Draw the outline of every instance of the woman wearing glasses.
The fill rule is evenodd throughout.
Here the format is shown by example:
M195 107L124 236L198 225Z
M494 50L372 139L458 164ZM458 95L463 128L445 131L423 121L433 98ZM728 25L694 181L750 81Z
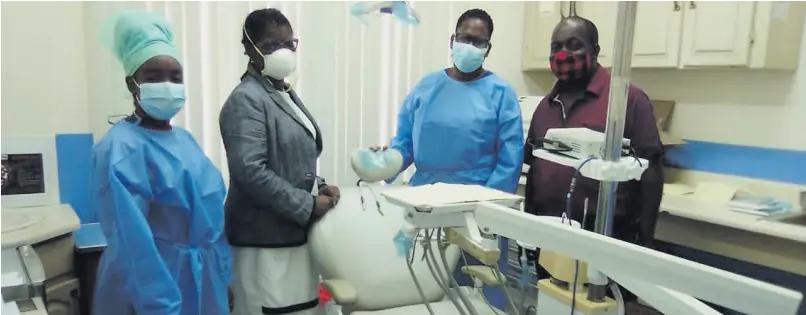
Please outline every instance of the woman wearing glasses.
M293 30L287 18L277 9L260 9L249 14L244 22L242 43L250 61L240 83L232 92L221 110L220 127L227 155L230 174L230 190L225 203L227 237L233 248L233 277L232 290L236 300L233 314L313 314L317 311L319 275L314 269L307 245L307 236L310 225L336 205L340 196L338 187L326 185L316 174L316 161L323 147L320 131L315 121L295 92L284 80L296 69L296 51L298 40L293 37Z
M490 39L493 32L493 20L484 10L472 9L461 15L456 24L455 34L451 36L451 55L454 66L428 74L412 89L400 109L396 134L387 148L399 150L404 160L401 172L413 163L417 170L407 184L416 186L438 182L481 185L511 193L516 191L522 167L523 135L521 112L515 91L503 78L481 67L491 48ZM502 290L485 292L496 307L503 309ZM472 284L466 277L457 273L460 284ZM390 178L386 182L392 182L396 178ZM501 259L506 265L506 257Z

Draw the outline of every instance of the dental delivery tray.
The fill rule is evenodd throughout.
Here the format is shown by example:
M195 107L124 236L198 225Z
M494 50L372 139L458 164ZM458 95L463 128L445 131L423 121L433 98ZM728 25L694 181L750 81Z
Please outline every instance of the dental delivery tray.
M29 300L35 297L42 297L44 292L45 273L40 259L38 255L32 247L27 245L16 248L11 248L2 250L2 278L0 282L2 285L2 297L4 302L21 301Z
M629 156L620 158L619 162L612 162L599 159L579 159L561 154L551 152L542 148L536 148L531 152L534 157L577 169L582 176L601 181L608 181L623 182L640 179L643 173L649 167L649 161L645 159Z
M413 209L418 212L463 212L472 210L479 202L488 202L518 209L524 198L520 196L477 185L435 183L435 184L412 187L391 188L381 193L389 202L405 209Z

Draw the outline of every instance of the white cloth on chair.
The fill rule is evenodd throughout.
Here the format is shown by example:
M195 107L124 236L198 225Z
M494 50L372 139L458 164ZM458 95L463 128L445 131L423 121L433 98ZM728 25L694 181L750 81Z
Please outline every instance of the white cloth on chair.
M319 290L318 292L319 278L307 244L299 247L287 248L265 248L233 247L233 282L231 287L233 292L235 306L232 315L286 314L291 315L323 315L323 308L318 306Z
M406 264L406 258L399 255L392 240L404 224L404 209L388 202L381 194L396 187L389 185L369 185L373 188L342 187L340 203L318 222L314 224L309 235L309 243L315 260L324 279L341 279L349 283L357 294L357 301L349 307L355 310L377 310L417 304L422 304L422 299L415 286ZM444 293L434 280L426 264L422 259L423 247L418 243L415 248L413 268L422 286L427 300L438 301L444 297ZM456 246L452 246L447 249L447 258L452 274L460 257L460 251ZM381 211L376 210L376 197ZM442 263L438 261L439 269L443 270ZM435 248L437 243L435 239L432 244ZM363 195L364 207L361 201Z

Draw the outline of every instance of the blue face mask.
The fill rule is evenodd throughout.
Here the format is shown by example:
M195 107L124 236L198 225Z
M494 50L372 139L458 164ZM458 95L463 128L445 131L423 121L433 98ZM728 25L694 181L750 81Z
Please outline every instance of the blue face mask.
M184 107L186 98L184 85L168 82L161 82L157 83L150 83L138 84L140 94L137 99L140 106L146 113L149 117L159 120L170 120Z
M454 42L451 52L451 56L454 64L458 69L460 71L464 73L470 73L480 68L484 61L487 49L478 48L470 44Z

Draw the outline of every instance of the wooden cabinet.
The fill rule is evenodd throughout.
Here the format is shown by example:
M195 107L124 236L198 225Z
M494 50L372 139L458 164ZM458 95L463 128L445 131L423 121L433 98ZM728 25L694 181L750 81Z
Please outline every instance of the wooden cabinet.
M806 2L761 1L747 2L679 1L640 1L637 10L632 65L636 68L666 68L741 67L755 69L796 69L803 32ZM523 67L524 71L548 69L548 61L551 33L555 25L561 18L560 8L567 8L569 2L525 2L525 17ZM577 14L594 22L599 31L600 63L606 67L611 67L616 24L618 2L577 1Z
M754 11L756 3L752 2L725 2L685 1L685 16L683 20L683 35L681 45L681 66L737 66L748 65L752 40L751 35L753 27Z
M745 67L753 69L766 69L793 70L797 68L804 25L804 15L806 11L806 2L765 1L743 2L705 2L695 1L686 3L681 46L680 67L705 67L722 66Z
M640 1L637 6L632 63L633 67L673 68L678 67L680 41L682 36L683 10L681 2L677 1Z
M561 11L563 2L554 2L545 1L541 2L524 2L525 13L524 20L523 47L522 66L523 70L538 70L549 69L550 42L552 33L555 26L561 19Z

